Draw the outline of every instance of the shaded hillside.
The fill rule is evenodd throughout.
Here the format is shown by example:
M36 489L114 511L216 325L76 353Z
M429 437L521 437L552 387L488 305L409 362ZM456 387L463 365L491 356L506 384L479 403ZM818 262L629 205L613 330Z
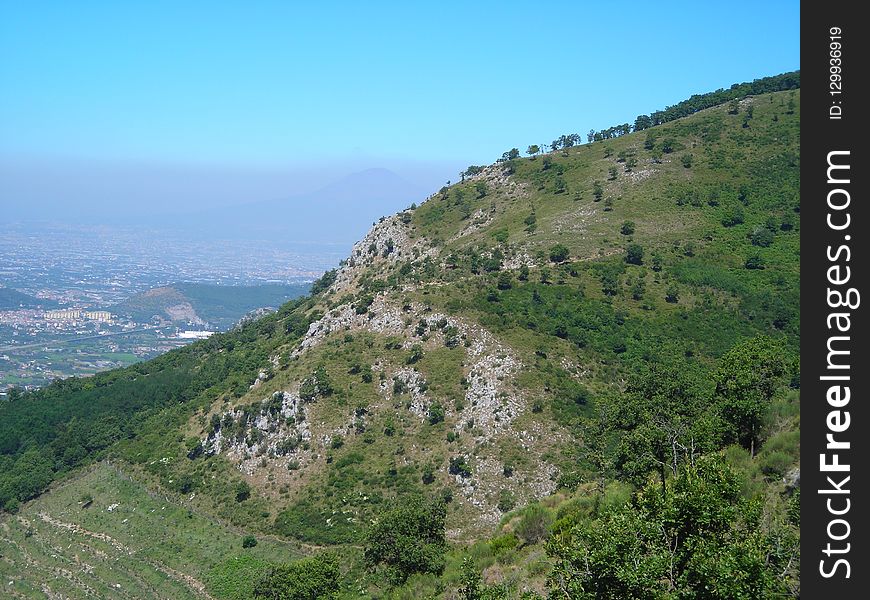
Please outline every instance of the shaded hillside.
M208 324L221 330L226 330L248 313L259 308L276 308L289 300L305 294L309 288L308 284L281 285L275 284L252 286L228 286L192 283L179 283L146 291L111 307L111 312L129 316L138 321L147 322L156 316L164 320L183 323L190 322L202 325Z
M0 310L13 310L21 308L54 308L58 304L53 300L34 297L11 288L4 287L0 287Z
M799 155L800 91L785 91L749 96L639 131L580 146L555 144L555 151L522 159L513 153L374 226L339 267L313 284L310 296L284 305L277 313L130 369L59 383L0 405L0 503L13 512L61 475L105 456L136 481L176 504L259 538L274 536L307 544L313 559L231 573L227 560L244 560L246 550L233 547L208 558L240 591L235 596L212 584L210 592L221 598L252 598L252 578L261 597L277 597L300 582L317 585L313 597L445 598L634 597L777 597L798 595L799 411ZM47 506L53 492L25 507ZM111 505L108 492L94 504ZM33 584L18 574L21 589Z

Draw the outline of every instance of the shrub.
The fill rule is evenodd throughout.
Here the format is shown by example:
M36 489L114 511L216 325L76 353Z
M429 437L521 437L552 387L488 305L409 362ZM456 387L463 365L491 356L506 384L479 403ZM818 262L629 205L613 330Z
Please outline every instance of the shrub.
M502 553L516 548L519 542L518 538L514 534L510 533L492 538L489 543L490 549L494 555L498 555Z
M765 264L764 260L761 256L757 254L753 254L747 258L744 265L746 269L754 270L761 269L765 269Z
M595 180L597 181L593 181L593 193L594 201L598 202L602 200L604 191L603 187L600 181Z
M444 571L446 547L445 526L446 506L440 502L425 504L421 502L407 502L402 506L386 513L372 525L366 534L364 555L365 561L370 568L381 566L392 581L402 583L411 575L417 573L428 573L439 574Z
M408 356L406 360L406 364L412 364L416 363L423 358L423 349L421 344L414 344L411 348L410 354Z
M436 401L430 407L428 411L428 420L430 424L434 425L441 422L445 420L445 411L443 407L440 403Z
M794 461L790 455L782 451L775 451L764 453L760 458L761 471L770 478L780 478L784 476Z
M246 500L250 497L251 493L251 487L247 482L243 481L237 484L234 489L235 493L235 498L237 502L242 502Z
M630 235L634 234L635 230L635 223L631 221L624 221L621 226L620 231L621 235Z
M374 297L370 294L366 294L361 297L354 305L356 314L365 314L368 310L371 305L374 301Z
M497 285L498 289L503 290L507 290L512 288L513 283L513 279L510 273L506 271L500 273L497 281Z
M332 381L326 370L323 366L319 366L315 370L312 375L316 386L317 394L326 397L331 395L334 391Z
M568 259L569 255L569 249L562 244L556 244L550 248L549 255L550 261L555 263L559 263L564 261Z
M308 402L313 401L317 395L317 388L316 383L313 377L308 377L300 384L299 394L301 399Z
M499 494L497 505L497 507L502 513L508 512L516 506L516 499L514 494L510 490L502 489Z
M632 285L631 289L632 299L638 301L643 299L644 294L646 290L645 281L643 277L639 277Z
M723 216L720 222L726 227L730 227L744 223L744 213L742 207L738 205L735 205L728 209Z
M528 281L529 275L529 267L526 265L522 265L519 270L518 279L521 281Z
M451 458L449 463L448 472L453 475L459 475L464 478L469 478L472 474L471 467L467 464L465 456L459 455Z
M760 247L768 247L774 242L774 232L765 227L757 226L749 236L750 241L752 245Z
M643 263L644 249L638 244L630 244L626 250L625 259L624 259L626 263L638 265L642 265Z
M421 479L424 484L429 485L435 481L435 476L433 467L431 465L427 465L423 467Z
M537 226L536 223L536 216L534 212L532 212L524 219L524 223L526 226L526 232L531 233L535 231Z
M251 548L257 545L257 538L252 535L246 535L242 541L242 548Z
M337 556L331 553L325 553L313 557L270 568L262 578L255 584L254 593L255 598L290 600L330 600L337 597L340 585L340 570Z
M534 544L544 539L548 536L551 523L552 524L553 518L550 512L540 505L534 504L525 509L519 522L516 527L516 535L526 544Z
M334 283L337 277L337 270L334 269L327 271L317 280L311 285L310 292L312 296L324 291Z
M425 319L421 319L416 326L414 332L417 337L425 335L428 327L428 323Z
M551 579L563 583L559 597L572 598L590 597L589 589L599 598L771 598L781 594L784 563L795 558L791 550L782 551L780 536L770 534L766 520L762 527L762 507L741 495L742 478L720 461L701 458L697 466L678 474L665 489L656 481L637 494L635 500L608 511L587 526L574 529L578 537L554 546L551 553L555 560Z

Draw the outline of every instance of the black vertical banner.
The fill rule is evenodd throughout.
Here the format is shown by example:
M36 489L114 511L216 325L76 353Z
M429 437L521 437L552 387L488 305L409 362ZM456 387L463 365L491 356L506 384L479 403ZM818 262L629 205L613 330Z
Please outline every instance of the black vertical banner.
M859 15L862 3L803 3L801 10L801 443L801 594L806 598L866 598L870 592L869 534L866 515L870 508L870 470L867 465L870 448L870 416L868 390L870 363L868 356L866 286L868 269L866 242L869 226L867 186L870 170L864 126L870 104L864 79L868 76L870 24Z

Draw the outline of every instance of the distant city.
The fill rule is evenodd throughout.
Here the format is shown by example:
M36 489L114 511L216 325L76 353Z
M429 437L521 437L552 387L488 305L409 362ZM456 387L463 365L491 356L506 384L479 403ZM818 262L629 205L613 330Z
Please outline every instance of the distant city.
M154 302L156 288L181 282L204 285L211 295L225 289L238 295L237 286L258 286L249 289L269 291L267 307L276 308L284 298L299 294L309 282L336 264L344 251L330 246L309 247L260 241L190 240L180 236L102 227L81 227L27 224L6 226L0 237L0 395L11 385L27 389L43 386L58 378L92 375L97 372L145 360L210 335L243 317L242 309L263 308L256 302L265 295L251 292L228 308L219 302L220 310L167 287L165 307Z

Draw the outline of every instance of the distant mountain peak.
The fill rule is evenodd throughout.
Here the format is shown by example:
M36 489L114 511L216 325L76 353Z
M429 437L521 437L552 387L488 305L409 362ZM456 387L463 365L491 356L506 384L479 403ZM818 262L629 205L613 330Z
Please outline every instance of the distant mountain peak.
M375 167L349 174L309 195L313 197L325 198L339 194L349 195L354 201L390 198L405 195L409 198L409 203L426 196L424 190L389 169L379 167Z

